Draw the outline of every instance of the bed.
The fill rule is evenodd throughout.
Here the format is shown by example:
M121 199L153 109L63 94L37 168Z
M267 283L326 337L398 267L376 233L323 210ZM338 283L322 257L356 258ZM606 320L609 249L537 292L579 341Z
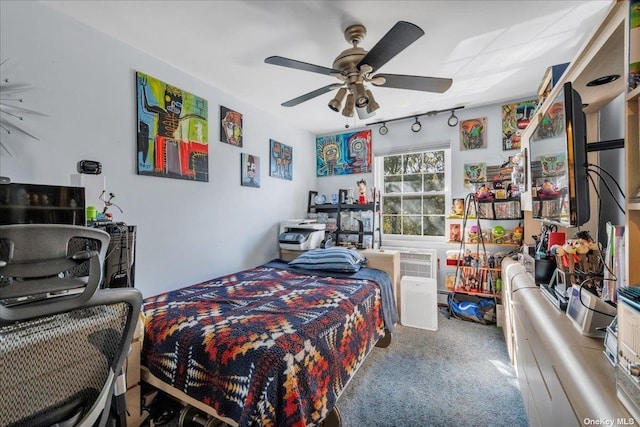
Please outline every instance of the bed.
M312 266L275 260L263 265L148 298L143 302L144 338L141 359L143 378L146 382L230 425L247 426L295 426L318 425L335 413L338 398L376 343L388 340L398 318L390 278L384 271L364 267L348 272L305 268Z

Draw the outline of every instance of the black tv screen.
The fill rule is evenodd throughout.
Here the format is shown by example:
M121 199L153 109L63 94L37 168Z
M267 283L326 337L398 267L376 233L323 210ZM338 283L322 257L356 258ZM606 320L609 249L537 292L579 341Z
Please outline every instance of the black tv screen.
M565 227L574 227L581 226L589 220L590 214L587 169L586 122L579 93L567 81L549 107L540 118L530 140L530 145L532 188L532 218Z

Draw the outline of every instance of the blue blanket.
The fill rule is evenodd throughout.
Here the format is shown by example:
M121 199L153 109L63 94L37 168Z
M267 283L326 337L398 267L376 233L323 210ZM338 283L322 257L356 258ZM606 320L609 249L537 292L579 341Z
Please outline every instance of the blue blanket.
M277 259L265 264L265 266L293 271L305 274L324 277L349 278L365 280L370 280L377 283L381 290L383 313L386 329L393 333L395 323L399 322L399 317L396 306L393 287L388 274L381 270L373 268L363 267L358 272L352 273L334 272L314 270L310 270L289 266L287 262L282 260Z

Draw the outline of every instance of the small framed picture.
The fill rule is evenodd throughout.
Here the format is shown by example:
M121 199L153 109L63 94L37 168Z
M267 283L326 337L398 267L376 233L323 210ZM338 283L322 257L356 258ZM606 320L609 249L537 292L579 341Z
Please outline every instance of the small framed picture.
M241 185L244 186L258 188L260 187L260 160L258 156L253 155L245 153L241 153Z

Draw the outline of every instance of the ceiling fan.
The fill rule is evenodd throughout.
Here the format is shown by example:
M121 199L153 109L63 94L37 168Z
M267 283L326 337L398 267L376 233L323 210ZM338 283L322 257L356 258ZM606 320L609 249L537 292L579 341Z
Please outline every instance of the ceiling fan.
M333 83L292 99L281 104L286 107L292 107L333 90L339 89L336 95L328 104L329 108L337 112L342 108L342 114L347 117L352 117L355 109L360 119L370 118L379 107L366 84L383 87L442 93L449 89L453 79L399 74L373 74L377 70L423 35L424 31L414 24L399 20L369 52L359 46L366 34L366 28L359 24L349 26L344 32L344 38L353 46L339 53L333 63L332 68L325 67L279 56L271 56L265 59L265 63L333 76L339 79L341 83ZM346 103L341 105L346 95Z

